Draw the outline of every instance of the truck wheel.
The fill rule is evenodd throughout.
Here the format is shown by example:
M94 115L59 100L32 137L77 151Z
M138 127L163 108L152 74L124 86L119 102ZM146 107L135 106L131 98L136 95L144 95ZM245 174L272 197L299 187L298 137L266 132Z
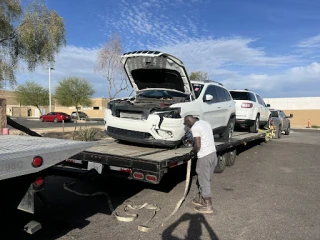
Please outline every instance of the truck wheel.
M217 158L218 156L218 161L214 171L214 173L222 173L225 169L226 165L226 161L225 154L223 155L218 155Z
M222 139L224 140L228 140L232 138L234 130L235 124L235 117L231 118L230 118L226 129L224 133L222 135Z
M54 120L54 123L57 123L58 121L58 119L56 117Z
M289 135L290 133L290 125L288 125L288 127L285 131L285 135Z
M249 132L252 133L257 133L259 129L260 123L259 115L257 115L257 116L253 125L253 126L250 127Z
M235 162L237 151L235 148L234 150L227 153L226 154L226 166L233 166Z

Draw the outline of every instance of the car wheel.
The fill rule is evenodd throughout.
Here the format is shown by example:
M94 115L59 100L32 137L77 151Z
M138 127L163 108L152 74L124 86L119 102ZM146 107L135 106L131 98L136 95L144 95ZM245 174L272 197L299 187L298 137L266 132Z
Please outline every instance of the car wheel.
M58 119L56 117L54 120L54 123L57 123L58 121Z
M230 118L226 129L224 133L223 132L222 137L224 140L228 140L232 138L234 130L235 124L235 117L231 118Z
M267 122L264 126L264 128L270 129L271 123L271 115L270 115Z
M44 119L42 118L39 119L41 120L39 121L44 122Z
M234 165L237 153L237 151L235 148L234 150L227 153L226 154L226 166L232 166Z
M250 133L257 133L259 129L260 123L259 115L258 114L254 122L254 124L250 127L249 131L250 129Z
M285 135L289 135L290 133L290 125L288 125L288 127L285 131Z
M218 161L214 171L214 173L221 173L225 170L226 164L226 159L225 154L223 155L218 155L217 158L218 156Z

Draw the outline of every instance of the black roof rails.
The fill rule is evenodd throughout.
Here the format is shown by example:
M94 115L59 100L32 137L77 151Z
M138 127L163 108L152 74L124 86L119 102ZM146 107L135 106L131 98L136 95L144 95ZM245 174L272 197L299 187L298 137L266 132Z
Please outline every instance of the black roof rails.
M208 83L213 82L218 84L222 86L223 86L223 84L219 82L212 80L203 80L204 83Z

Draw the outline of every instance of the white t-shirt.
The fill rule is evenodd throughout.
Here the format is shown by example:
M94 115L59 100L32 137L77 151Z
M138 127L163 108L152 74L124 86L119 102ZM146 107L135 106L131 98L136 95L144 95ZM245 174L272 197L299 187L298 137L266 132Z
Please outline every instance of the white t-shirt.
M195 123L190 130L191 130L193 137L200 137L201 139L201 146L199 152L198 152L196 157L201 158L210 154L214 152L216 152L216 150L213 133L211 126L208 122L201 120L199 120L195 122Z

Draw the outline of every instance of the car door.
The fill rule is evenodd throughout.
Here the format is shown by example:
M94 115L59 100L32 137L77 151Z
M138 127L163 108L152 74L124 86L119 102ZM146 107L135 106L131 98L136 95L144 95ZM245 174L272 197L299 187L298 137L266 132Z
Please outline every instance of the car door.
M219 102L218 103L218 98L215 87L214 85L208 85L204 93L203 98L202 110L203 112L203 119L208 122L209 122L212 128L212 129L216 129L218 127L219 123L219 118L218 109L221 109L221 106ZM206 101L206 95L210 95L213 97L212 100L208 101Z
M227 126L229 119L230 116L229 111L229 105L231 106L229 102L227 101L228 99L229 93L227 97L225 89L219 86L215 86L217 93L219 105L218 108L219 121L218 125L221 127L222 126Z
M257 94L256 95L258 100L259 106L260 117L260 121L267 121L267 117L266 108L264 103L261 97Z
M282 111L280 111L280 116L282 120L282 130L286 130L288 127L289 123L289 119L287 119L285 113Z

